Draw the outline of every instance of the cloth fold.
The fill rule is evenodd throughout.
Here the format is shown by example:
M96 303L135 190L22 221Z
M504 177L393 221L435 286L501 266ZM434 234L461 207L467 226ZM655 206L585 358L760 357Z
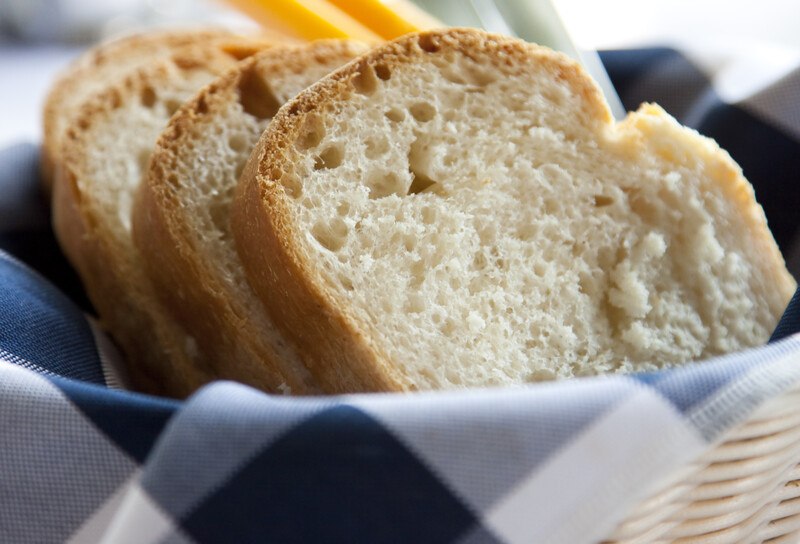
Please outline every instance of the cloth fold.
M0 448L0 504L0 542L537 542L589 543L604 539L656 485L698 457L762 403L800 385L800 305L796 294L770 345L694 365L648 374L591 378L506 389L403 395L361 395L314 398L274 397L228 381L210 384L185 401L158 398L109 388L108 354L90 320L91 308L52 236L46 204L38 191L37 147L28 143L0 151L0 261L0 430L5 438ZM759 93L733 104L725 102L707 71L673 49L606 51L601 56L627 109L635 109L641 101L657 101L682 122L719 141L742 166L765 210L778 243L788 257L796 252L800 190L796 178L800 168L800 79L794 71ZM775 124L771 107L788 108Z

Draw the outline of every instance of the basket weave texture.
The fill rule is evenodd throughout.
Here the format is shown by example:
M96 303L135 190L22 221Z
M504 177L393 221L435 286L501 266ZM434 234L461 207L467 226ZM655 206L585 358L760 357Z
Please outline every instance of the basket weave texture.
M728 431L714 447L675 474L648 499L640 503L624 522L619 525L607 542L632 544L675 542L683 544L776 543L800 543L800 385L766 402L745 421Z

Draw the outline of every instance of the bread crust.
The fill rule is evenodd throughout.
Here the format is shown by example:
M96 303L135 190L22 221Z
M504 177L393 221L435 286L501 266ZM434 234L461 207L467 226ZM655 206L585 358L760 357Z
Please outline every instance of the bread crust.
M578 65L547 49L469 29L449 29L405 37L377 49L337 71L302 93L282 110L262 137L243 173L232 212L231 222L238 249L250 282L285 335L306 350L306 363L323 388L331 392L374 391L408 391L414 386L392 365L380 346L375 344L372 326L359 319L339 301L303 250L302 235L293 224L291 204L280 181L281 172L290 167L293 157L293 144L300 132L303 115L313 111L324 111L327 104L353 92L353 82L367 65L385 64L390 68L448 49L472 58L477 52L490 51L510 66L536 62L549 64L558 76L570 80L585 99L586 117L601 123L611 123L611 115L598 89Z
M365 66L385 65L391 68L432 55L453 52L470 57L486 53L509 70L522 70L534 63L569 85L583 100L582 109L573 113L592 137L605 141L629 138L632 121L616 126L598 88L582 68L565 56L540 47L470 29L450 29L407 36L377 49L334 73L306 91L285 107L273 121L254 151L238 186L231 222L239 253L251 284L285 335L306 350L307 364L321 384L328 391L403 391L414 389L378 344L374 327L357 316L328 284L305 249L307 242L295 223L292 201L280 179L300 154L293 146L300 135L305 116L313 112L321 115L354 92L354 81ZM762 239L765 259L783 303L791 296L794 284L768 231L761 209L752 198L752 190L728 155L716 152L715 160L719 167L719 182L741 196L743 209Z
M221 29L196 29L192 30L174 30L131 35L106 42L94 47L76 59L65 68L50 88L45 100L43 110L43 135L41 161L42 183L46 191L51 191L55 168L59 161L61 143L70 121L80 110L80 105L103 87L114 84L114 76L127 69L131 70L156 61L183 47L202 42L234 39L234 34Z
M190 163L195 141L211 130L210 123L239 98L238 89L243 77L255 70L266 83L293 73L300 73L315 64L329 65L342 64L365 49L352 42L336 40L313 43L303 47L275 47L244 61L202 90L178 111L159 139L152 157L146 182L140 187L140 197L134 211L134 238L156 290L171 312L173 318L197 339L203 352L224 364L219 371L231 377L268 391L285 391L287 386L293 394L311 394L321 392L298 356L273 327L266 315L250 315L246 304L236 300L201 247L200 235L193 226L181 201L180 187L194 180L182 178L180 164Z
M113 231L113 221L103 210L97 194L83 182L93 174L90 156L96 147L92 127L103 122L122 104L139 99L145 89L166 87L176 75L197 70L220 74L239 60L239 52L253 52L264 46L262 42L238 38L225 38L222 42L201 40L178 49L166 59L137 71L101 92L84 104L67 129L62 147L63 161L55 173L53 204L54 227L57 238L69 260L77 270L105 328L111 333L126 357L133 388L155 394L184 397L215 377L213 370L202 359L183 330L172 321L158 302L143 271L132 241ZM229 47L239 48L229 54Z

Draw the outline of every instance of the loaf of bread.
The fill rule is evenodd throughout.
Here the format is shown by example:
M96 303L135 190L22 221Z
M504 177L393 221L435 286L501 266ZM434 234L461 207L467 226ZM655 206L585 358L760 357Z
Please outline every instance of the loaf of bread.
M408 36L376 49L310 87L281 109L258 143L242 175L231 213L232 230L248 280L282 335L300 349L310 373L325 391L395 391L523 384L537 380L661 368L765 343L795 288L748 183L733 160L713 142L680 125L656 105L645 105L616 124L596 85L576 62L545 48L475 30L453 29Z
M192 339L166 313L152 289L132 240L131 230L133 201L157 137L179 106L206 84L244 58L267 47L265 42L227 36L212 39L202 31L166 55L158 55L150 62L118 77L112 77L71 116L59 148L53 188L53 212L56 235L67 256L81 277L90 300L126 357L133 386L141 390L180 396L188 394L204 383L218 377L216 370L220 362L207 360Z
M366 50L365 46L350 41L333 40L316 42L300 47L274 47L244 61L202 90L178 111L158 140L151 158L147 180L142 185L134 216L134 239L157 292L175 320L183 327L207 358L220 362L219 375L245 382L268 391L302 394L319 392L319 388L293 348L286 343L248 286L234 246L228 221L230 203L241 171L262 132L281 105L314 82Z
M59 241L83 280L90 298L127 358L134 388L181 397L214 378L235 379L272 392L307 394L323 392L394 391L521 384L546 379L663 368L761 344L766 341L795 287L741 169L713 142L681 126L655 105L646 105L615 124L595 84L574 61L544 48L475 30L454 29L411 35L372 50L344 40L289 46L235 37L223 31L180 31L133 37L101 46L75 62L50 93L45 112L44 172L53 179L54 224Z

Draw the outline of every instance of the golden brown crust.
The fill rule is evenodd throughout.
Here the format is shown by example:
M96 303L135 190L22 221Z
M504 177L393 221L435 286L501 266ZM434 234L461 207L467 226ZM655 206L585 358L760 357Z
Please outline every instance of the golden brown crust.
M263 38L253 38L245 42L228 30L210 29L172 30L133 35L106 42L94 47L72 62L61 74L50 88L43 107L43 135L41 159L42 182L46 191L50 192L54 176L54 170L59 163L61 142L72 118L79 113L82 103L89 100L94 92L102 92L102 88L115 84L121 72L136 70L146 64L152 64L181 49L200 43L221 43L226 52L235 58L243 58L253 53L253 45L258 44L259 49L267 43Z
M238 250L251 284L287 337L306 349L310 368L323 387L332 391L396 391L409 389L409 385L375 343L374 328L361 320L340 300L304 251L306 243L294 220L293 203L281 181L284 172L289 172L300 153L293 147L301 133L303 121L308 113L317 111L321 117L339 101L352 94L355 81L363 67L383 64L391 68L430 55L453 51L469 57L484 56L512 71L524 71L534 64L570 85L583 99L583 109L572 113L595 139L611 138L614 125L608 108L598 88L579 66L564 56L536 46L468 29L451 29L407 36L377 49L326 78L300 95L283 109L262 137L245 170L238 188L231 219ZM792 282L773 241L764 255L775 264L775 279L789 298ZM757 205L750 199L746 212L757 215L754 224L771 240L762 216L755 212ZM727 182L737 191L742 182L726 175Z
M325 289L311 263L290 244L296 235L286 215L286 205L276 191L263 191L259 183L240 183L231 218L232 225L240 255L250 282L284 334L307 352L304 362L321 385L327 392L400 391L407 389L396 371L384 363L385 357L369 344L369 337L355 320L342 310L341 306ZM263 163L267 139L262 138L252 156L260 159L249 161L241 180L256 179L258 165Z
M178 326L168 318L156 300L151 287L139 265L132 241L121 239L119 234L114 232L96 194L81 181L94 174L89 157L96 144L91 127L101 122L124 102L140 99L145 88L167 86L177 73L197 69L211 73L220 73L238 61L237 57L227 53L223 48L229 46L226 39L225 45L211 42L193 44L177 50L166 60L131 74L122 81L100 93L84 105L67 130L62 148L63 161L55 172L53 204L54 226L57 237L67 256L81 277L88 295L98 312L102 322L118 343L127 360L134 387L151 393L185 396L215 376L211 370L190 357L193 347L190 340ZM249 47L250 40L242 40L241 47Z
M112 335L124 352L126 360L138 363L125 365L132 389L157 395L181 397L187 396L197 388L211 379L209 375L190 369L181 349L176 351L178 343L178 334L170 330L171 324L159 322L158 318L142 311L136 298L110 269L104 265L101 255L108 251L106 241L93 232L90 219L82 215L79 192L73 175L62 169L58 183L54 185L53 202L53 220L55 233L60 245L82 279L88 295L100 315L103 328ZM160 331L155 338L139 332L148 330ZM165 359L172 359L171 365Z
M314 64L328 65L341 64L364 50L355 43L337 40L314 43L304 47L276 47L246 60L205 88L179 110L159 139L150 164L147 181L142 186L134 217L134 237L156 289L175 319L197 339L202 351L221 363L216 372L269 391L279 391L287 384L294 395L320 392L302 364L279 339L269 338L248 315L242 315L243 305L235 301L198 244L198 235L182 209L178 187L187 181L180 176L180 166L192 152L195 141L201 139L210 122L233 101L238 100L238 87L244 75L255 69L265 82L293 73L299 73Z
M405 37L381 47L342 68L302 93L281 111L260 141L243 173L231 219L237 246L250 282L285 335L306 350L308 366L323 388L336 392L363 391L407 391L412 387L377 345L372 342L371 325L363 322L338 301L310 260L303 252L304 243L292 220L292 207L279 178L292 162L295 153L293 144L299 135L304 114L313 111L324 111L328 104L352 92L357 78L367 64L374 67L382 63L390 68L430 55L451 50L471 58L488 55L511 70L524 70L532 64L545 65L558 77L569 81L584 98L585 111L575 113L596 124L611 123L611 116L600 92L579 66L562 55L540 47L470 29L451 29L433 31Z
M74 98L75 93L81 93L88 85L97 84L113 85L108 79L107 69L116 69L136 58L147 58L153 61L168 54L172 51L199 42L233 37L232 33L222 30L206 29L208 30L178 30L132 35L103 43L91 49L71 63L60 75L51 87L45 101L43 109L42 178L45 188L49 191L52 184L53 171L60 155L60 143L71 117L79 112L79 107L68 107Z

